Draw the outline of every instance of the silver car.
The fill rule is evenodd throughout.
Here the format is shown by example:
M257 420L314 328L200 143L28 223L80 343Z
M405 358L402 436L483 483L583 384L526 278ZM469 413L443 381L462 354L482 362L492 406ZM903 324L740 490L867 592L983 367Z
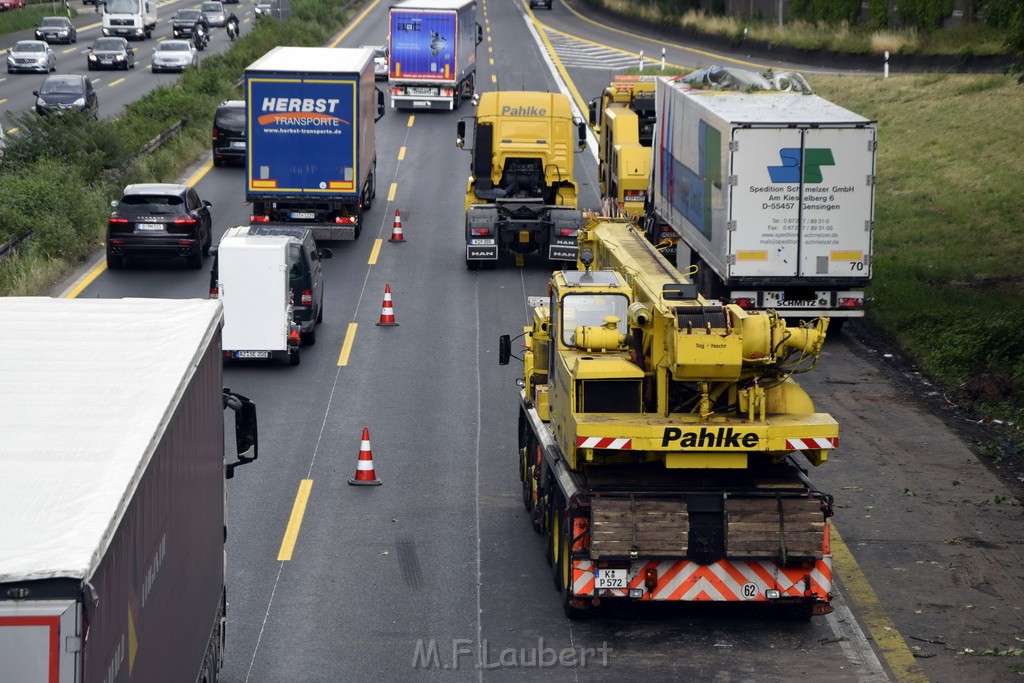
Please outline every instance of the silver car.
M227 14L221 1L210 1L201 3L200 9L207 21L210 27L222 27L226 26Z
M56 58L54 52L47 42L39 40L23 40L16 43L9 53L7 59L7 70L9 74L20 72L37 72L48 73L56 70Z
M190 67L198 67L198 54L192 42L185 40L166 40L159 44L154 51L152 61L152 69L153 73L170 71L181 72Z

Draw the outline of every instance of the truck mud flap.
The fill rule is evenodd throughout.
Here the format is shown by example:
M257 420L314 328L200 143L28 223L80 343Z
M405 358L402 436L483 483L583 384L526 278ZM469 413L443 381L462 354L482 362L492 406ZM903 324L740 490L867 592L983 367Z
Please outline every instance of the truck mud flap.
M551 260L576 261L578 254L577 232L582 227L582 215L579 210L568 208L555 208L550 211L551 233L548 258Z
M496 245L492 246L468 245L466 258L469 260L498 260L498 249Z

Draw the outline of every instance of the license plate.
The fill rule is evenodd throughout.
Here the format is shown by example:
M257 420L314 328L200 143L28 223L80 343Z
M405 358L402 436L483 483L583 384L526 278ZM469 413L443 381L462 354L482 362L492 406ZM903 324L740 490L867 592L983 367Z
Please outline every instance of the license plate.
M141 231L161 231L165 230L165 224L159 224L137 223L136 226L136 230Z
M408 93L412 95L427 96L436 94L436 90L432 88L424 87L408 87Z
M628 574L628 569L594 569L595 589L603 589L616 588L623 589L627 588Z
M245 148L245 144L247 144L243 141L235 141L230 143L231 148Z
M232 354L233 358L240 359L266 359L270 357L270 351L242 350L240 351L234 351Z
M302 219L311 220L315 218L315 212L291 212L289 216L293 219Z
M470 239L468 243L471 245L493 245L497 242L493 239Z

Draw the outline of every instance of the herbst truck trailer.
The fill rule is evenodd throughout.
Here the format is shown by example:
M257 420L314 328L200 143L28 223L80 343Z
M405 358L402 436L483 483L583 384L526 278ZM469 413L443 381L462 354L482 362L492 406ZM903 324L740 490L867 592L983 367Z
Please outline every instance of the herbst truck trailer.
M221 304L208 300L0 298L0 559L0 681L16 683L112 683L116 681L173 681L209 683L217 680L224 652L227 601L225 483L237 466L257 458L256 412L253 402L223 387L220 339ZM233 409L238 461L225 464L225 408Z
M832 587L828 518L832 515L832 497L812 485L794 454L801 451L812 465L822 464L838 443L838 425L830 415L815 411L811 400L791 376L814 367L826 336L827 318L792 328L772 312L748 312L736 306L708 302L626 219L593 219L580 233L580 269L554 272L547 298L533 302L532 324L525 328L518 429L522 497L536 530L546 535L546 552L566 612L571 618L604 601L671 602L761 602L783 607L802 617L829 612ZM510 338L501 338L500 363L509 362Z

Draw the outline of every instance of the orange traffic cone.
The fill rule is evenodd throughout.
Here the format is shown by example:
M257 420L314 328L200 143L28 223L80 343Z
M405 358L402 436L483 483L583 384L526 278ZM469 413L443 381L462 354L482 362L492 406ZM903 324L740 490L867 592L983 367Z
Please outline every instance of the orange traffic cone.
M405 242L402 229L402 225L400 211L396 209L395 214L392 233L390 240L390 242Z
M390 285L386 283L383 303L379 322L376 324L379 326L397 326L398 324L395 319L394 311L392 305Z
M350 485L369 486L374 486L381 485L383 482L376 478L372 457L368 428L363 427L360 449L354 478L349 478L348 482Z

